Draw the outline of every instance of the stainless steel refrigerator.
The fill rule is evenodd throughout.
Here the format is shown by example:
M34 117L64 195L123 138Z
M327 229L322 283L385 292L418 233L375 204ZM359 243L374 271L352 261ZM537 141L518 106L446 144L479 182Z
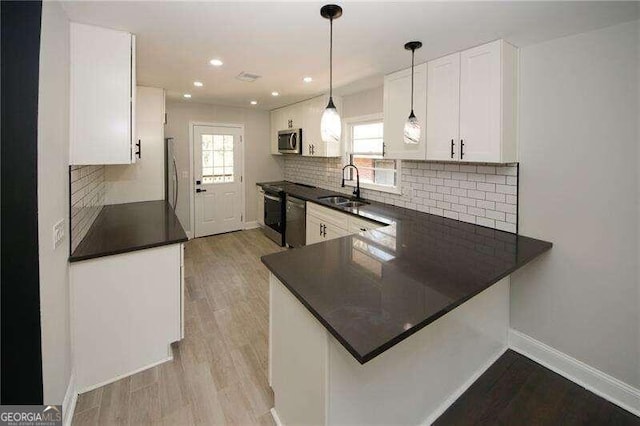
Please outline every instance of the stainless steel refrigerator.
M174 138L165 138L165 199L175 211L177 205L178 195L178 173L175 156L175 143Z

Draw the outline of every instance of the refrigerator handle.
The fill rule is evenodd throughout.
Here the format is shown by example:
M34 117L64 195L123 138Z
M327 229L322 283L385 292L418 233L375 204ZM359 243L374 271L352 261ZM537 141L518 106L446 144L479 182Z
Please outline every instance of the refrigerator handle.
M178 195L179 182L178 179L178 173L175 156L172 158L173 162L175 178L174 199L173 209L175 211L177 207Z

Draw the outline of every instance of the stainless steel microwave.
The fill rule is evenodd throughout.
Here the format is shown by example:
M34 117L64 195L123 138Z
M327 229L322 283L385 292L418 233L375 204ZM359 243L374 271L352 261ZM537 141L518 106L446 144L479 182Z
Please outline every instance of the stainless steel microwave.
M278 132L278 151L283 154L301 154L302 138L302 131L301 127L296 129L292 129L282 130Z

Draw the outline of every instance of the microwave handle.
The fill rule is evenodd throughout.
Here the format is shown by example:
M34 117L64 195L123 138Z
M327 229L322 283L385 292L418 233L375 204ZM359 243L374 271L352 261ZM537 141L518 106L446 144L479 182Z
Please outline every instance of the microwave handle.
M289 139L289 148L291 149L295 149L293 140L296 136L296 134L295 133L291 133Z

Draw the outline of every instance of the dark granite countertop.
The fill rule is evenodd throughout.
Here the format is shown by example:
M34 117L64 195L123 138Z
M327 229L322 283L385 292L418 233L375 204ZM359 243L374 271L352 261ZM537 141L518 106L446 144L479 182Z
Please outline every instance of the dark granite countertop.
M155 201L139 202L104 206L100 213L84 238L70 256L69 261L74 262L166 245L184 242L188 239L179 221L170 205L164 200Z
M377 229L262 257L263 263L360 363L367 362L473 297L551 248L552 243L416 211L374 202L357 209L339 209L316 198L331 195L339 195L331 191L304 187L286 182L283 189L287 194L368 219L388 224Z

